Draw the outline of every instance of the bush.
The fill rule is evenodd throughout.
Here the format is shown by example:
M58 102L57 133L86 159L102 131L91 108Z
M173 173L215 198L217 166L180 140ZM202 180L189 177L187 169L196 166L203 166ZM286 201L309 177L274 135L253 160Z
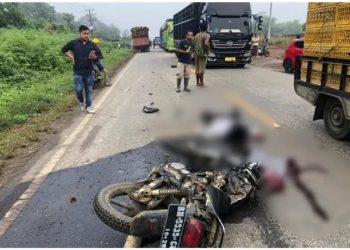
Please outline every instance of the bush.
M0 43L0 131L24 122L33 115L44 112L57 105L69 94L73 92L72 83L72 66L61 52L61 48L70 40L77 36L72 33L54 33L50 34L46 31L10 29L0 29L2 43ZM102 41L101 49L105 58L102 63L108 68L118 64L131 54L130 50L116 50L111 43Z
M0 82L8 84L12 86L20 85L24 85L48 74L64 72L70 68L70 64L67 64L60 50L64 43L74 37L74 35L61 33L51 34L43 31L31 30L21 30L13 29L9 30L3 29L0 31L2 35L2 42L0 45Z

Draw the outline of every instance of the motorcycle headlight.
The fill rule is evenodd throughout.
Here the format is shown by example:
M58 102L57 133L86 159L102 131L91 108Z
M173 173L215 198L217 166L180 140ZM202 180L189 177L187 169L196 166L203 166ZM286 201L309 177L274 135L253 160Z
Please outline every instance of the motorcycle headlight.
M245 53L244 56L245 57L250 57L251 55L251 51L249 51Z

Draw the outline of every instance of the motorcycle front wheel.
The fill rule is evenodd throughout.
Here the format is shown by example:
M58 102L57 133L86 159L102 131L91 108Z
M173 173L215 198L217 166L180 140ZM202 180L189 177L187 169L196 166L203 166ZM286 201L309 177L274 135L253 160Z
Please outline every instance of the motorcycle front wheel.
M146 210L146 206L136 202L130 199L129 195L133 192L139 189L144 185L141 181L137 183L131 183L113 184L106 187L99 191L95 197L94 202L94 209L97 215L105 224L118 231L128 234L130 229L131 222L133 217L139 213Z

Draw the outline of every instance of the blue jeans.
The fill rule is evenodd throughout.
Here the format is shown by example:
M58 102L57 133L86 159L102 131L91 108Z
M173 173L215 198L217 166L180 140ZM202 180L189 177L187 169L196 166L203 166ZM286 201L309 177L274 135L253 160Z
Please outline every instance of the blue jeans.
M81 103L84 103L83 89L84 90L85 88L85 107L87 108L91 106L93 97L93 90L94 78L92 73L87 75L82 75L74 74L73 77L75 88L76 95L78 99Z

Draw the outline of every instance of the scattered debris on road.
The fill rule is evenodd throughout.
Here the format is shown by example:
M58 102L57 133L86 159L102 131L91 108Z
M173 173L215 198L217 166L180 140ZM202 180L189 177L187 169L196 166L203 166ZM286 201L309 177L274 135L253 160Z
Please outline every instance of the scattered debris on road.
M69 199L70 203L73 203L77 201L76 197L72 196L70 196Z
M143 108L143 112L148 113L154 113L159 111L159 109L154 107L150 107L144 106Z

